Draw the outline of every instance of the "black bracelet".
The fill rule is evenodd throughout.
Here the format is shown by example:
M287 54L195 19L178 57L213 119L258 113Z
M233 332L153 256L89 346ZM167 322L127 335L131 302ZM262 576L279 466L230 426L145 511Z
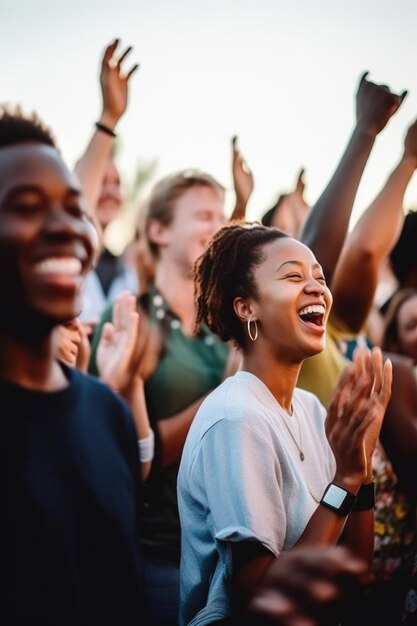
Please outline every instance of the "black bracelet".
M370 483L362 485L357 493L357 497L356 502L352 509L352 510L357 512L369 510L373 509L375 506L375 484L372 480Z
M112 129L105 125L99 122L96 122L95 125L97 129L110 136L114 138L117 136L115 132Z

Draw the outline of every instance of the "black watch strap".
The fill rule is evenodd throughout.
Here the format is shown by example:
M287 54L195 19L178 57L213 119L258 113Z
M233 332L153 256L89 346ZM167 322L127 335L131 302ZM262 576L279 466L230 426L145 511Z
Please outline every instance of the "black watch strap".
M356 496L342 487L331 482L326 489L320 502L324 506L334 511L338 515L342 517L346 516L350 513L356 502Z
M370 482L370 483L362 485L358 492L355 505L354 505L352 510L358 512L368 510L372 510L375 506L375 482Z

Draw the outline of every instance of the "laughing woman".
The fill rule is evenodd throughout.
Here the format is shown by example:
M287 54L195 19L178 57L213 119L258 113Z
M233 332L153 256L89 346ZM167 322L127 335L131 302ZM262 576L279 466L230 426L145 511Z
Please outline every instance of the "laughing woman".
M204 323L223 340L233 339L242 352L241 368L207 397L193 422L182 456L178 486L182 534L181 575L181 624L197 626L235 623L265 572L279 555L297 545L330 545L342 542L369 562L373 547L373 490L371 458L379 433L391 386L391 362L383 363L380 349L358 351L354 363L345 371L327 413L314 395L295 388L302 361L324 350L326 324L332 301L320 266L309 248L279 231L260 226L231 225L220 230L196 266L197 324Z

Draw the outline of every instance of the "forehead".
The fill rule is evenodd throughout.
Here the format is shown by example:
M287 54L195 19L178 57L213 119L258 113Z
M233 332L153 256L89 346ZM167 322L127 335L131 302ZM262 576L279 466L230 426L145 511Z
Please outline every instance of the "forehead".
M276 270L283 266L283 268L290 267L290 262L302 265L309 268L317 265L320 267L312 251L306 246L297 240L290 237L283 237L268 243L263 247L263 259L259 267L272 268Z
M176 210L193 210L197 211L202 209L207 210L223 211L224 199L222 192L206 185L196 185L184 191L177 199L174 205Z
M398 310L398 318L403 320L410 316L417 317L417 294L415 294L406 299L400 306Z
M35 143L27 143L8 147L0 148L0 201L16 187L29 185L43 189L60 189L64 187L79 190L79 184L76 178L64 163L57 150L49 146Z

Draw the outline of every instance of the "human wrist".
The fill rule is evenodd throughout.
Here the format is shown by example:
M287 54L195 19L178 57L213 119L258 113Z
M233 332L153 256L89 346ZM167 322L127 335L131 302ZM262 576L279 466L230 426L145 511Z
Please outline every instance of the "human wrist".
M108 128L114 132L116 132L116 127L120 118L109 112L104 110L100 116L98 120L98 123Z
M338 485L351 493L356 494L366 479L365 475L354 474L356 475L348 475L344 474L336 473L334 477L332 482L337 485Z
M319 504L333 511L337 515L341 517L347 517L353 509L356 503L356 494L349 491L334 482L332 482L327 486Z
M154 457L154 452L155 442L154 433L151 428L148 436L143 438L138 439L138 443L139 459L143 463L152 461Z
M362 120L358 120L355 127L354 132L355 135L365 140L374 142L379 132L376 127L369 123Z

